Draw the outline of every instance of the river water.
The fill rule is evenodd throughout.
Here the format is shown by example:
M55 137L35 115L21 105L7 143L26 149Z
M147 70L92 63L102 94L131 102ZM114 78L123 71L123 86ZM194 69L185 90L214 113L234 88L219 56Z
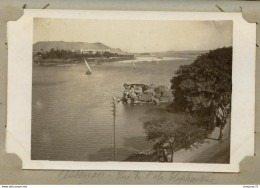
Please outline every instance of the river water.
M56 66L46 67L34 65L33 70L32 109L32 127L31 156L33 160L97 161L108 161L113 160L113 118L111 110L111 101L113 97L121 97L124 89L123 83L141 83L170 86L170 80L180 65L192 63L191 59L176 59L157 62L135 62L135 69L131 63L114 63L98 65L90 65L93 72L92 75L85 75L86 65L82 64L67 66ZM132 154L140 152L149 148L151 144L146 141L142 123L147 117L158 116L166 112L163 107L152 104L147 104L140 106L129 105L118 103L118 110L116 118L116 160L123 160Z

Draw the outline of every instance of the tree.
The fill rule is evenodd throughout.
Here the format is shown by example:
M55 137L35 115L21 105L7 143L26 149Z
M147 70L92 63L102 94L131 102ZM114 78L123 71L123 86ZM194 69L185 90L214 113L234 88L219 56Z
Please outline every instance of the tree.
M55 52L54 48L52 48L49 53L49 57L52 58L56 58L57 57Z
M154 141L154 149L157 153L157 158L159 162L162 152L164 156L164 161L168 162L168 157L165 157L165 152L168 151L170 152L170 160L172 163L174 154L178 150L183 148L186 149L192 149L193 147L197 147L202 143L203 143L208 134L208 132L204 129L196 126L197 121L196 117L190 114L186 113L179 114L170 114L162 118L158 119L152 119L148 121L144 122L144 129L147 136L147 141Z
M227 115L230 111L231 102L232 80L232 47L224 47L209 52L198 57L192 64L188 65L181 66L174 77L171 80L171 88L173 92L174 98L174 104L182 111L187 111L194 114L198 115L200 124L205 126L212 130L216 127L220 127L220 131L219 140L221 140L223 135L222 131L225 125L226 121Z

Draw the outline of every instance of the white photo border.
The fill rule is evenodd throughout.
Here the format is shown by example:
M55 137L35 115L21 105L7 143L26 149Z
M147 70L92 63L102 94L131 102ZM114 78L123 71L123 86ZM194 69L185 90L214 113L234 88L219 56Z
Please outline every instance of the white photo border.
M256 24L245 21L240 13L206 12L179 12L145 11L117 11L85 10L24 9L24 14L18 21L8 21L8 86L6 144L6 153L15 153L22 159L23 169L40 169L71 170L131 170L154 171L193 171L216 172L239 172L239 162L245 157L254 155L254 134L255 112L255 60ZM32 81L33 19L35 18L93 19L110 20L184 20L194 21L227 20L233 21L233 56L232 79L232 97L231 130L230 164L183 163L166 163L144 162L91 162L69 161L61 161L31 160L31 117Z

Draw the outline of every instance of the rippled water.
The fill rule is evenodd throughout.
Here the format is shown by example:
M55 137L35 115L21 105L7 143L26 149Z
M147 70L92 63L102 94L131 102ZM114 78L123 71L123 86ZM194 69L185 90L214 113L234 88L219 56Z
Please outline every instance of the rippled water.
M32 131L32 147L31 154L33 160L47 160L106 161L113 160L113 118L110 105L112 97L121 97L124 89L123 84L127 82L136 83L152 83L156 85L165 85L170 86L170 79L181 64L190 64L192 60L173 60L169 61L161 61L160 64L149 62L137 62L134 69L131 64L123 63L114 63L99 65L90 65L93 72L91 76L85 75L86 67L84 64L71 66L49 67L33 66ZM145 138L145 134L142 125L142 120L146 117L155 116L165 112L161 106L150 104L140 106L127 105L118 103L118 115L116 118L116 160L123 160L130 155L147 149L149 145Z

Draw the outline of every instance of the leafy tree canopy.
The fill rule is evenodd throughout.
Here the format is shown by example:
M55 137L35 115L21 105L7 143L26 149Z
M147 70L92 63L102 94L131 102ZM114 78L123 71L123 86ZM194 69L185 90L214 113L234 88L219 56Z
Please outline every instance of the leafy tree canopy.
M171 155L171 162L173 157L174 152L178 150L183 148L187 149L191 149L193 147L198 147L202 143L203 143L208 134L208 132L204 129L200 128L196 126L197 121L196 117L190 114L186 113L176 114L170 114L162 118L158 119L152 119L148 121L144 122L144 129L147 136L147 139L154 142L154 150L160 151L164 148L170 151Z
M42 52L44 51L38 52L35 54L43 59L54 59L56 58L61 59L78 58L99 58L103 57L107 58L114 57L132 57L132 55L125 55L116 53L106 52L95 52L95 53L91 51L90 52L85 54L74 51L66 50L53 49L53 47L50 51Z
M224 110L229 108L227 107L231 105L232 77L232 47L224 47L209 52L198 57L193 63L189 65L182 65L171 80L171 88L173 92L174 98L174 104L178 107L175 109L180 109L183 111L187 111L198 114L201 118L208 119L207 123L209 123L210 119L212 120L212 113L218 111L216 110L219 106Z
M172 161L174 152L180 149L190 149L194 147L197 147L204 142L208 135L216 126L220 126L220 133L219 140L221 140L223 127L225 126L227 115L227 110L231 103L232 79L232 47L224 47L209 52L198 57L192 64L181 66L171 80L171 87L174 97L174 105L177 112L168 115L159 119L154 119L144 122L144 129L147 136L147 139L154 142L154 149L157 153L163 153L164 159L163 161L168 161L167 150L171 152L171 157L170 161ZM160 155L158 154L158 159L160 159Z

